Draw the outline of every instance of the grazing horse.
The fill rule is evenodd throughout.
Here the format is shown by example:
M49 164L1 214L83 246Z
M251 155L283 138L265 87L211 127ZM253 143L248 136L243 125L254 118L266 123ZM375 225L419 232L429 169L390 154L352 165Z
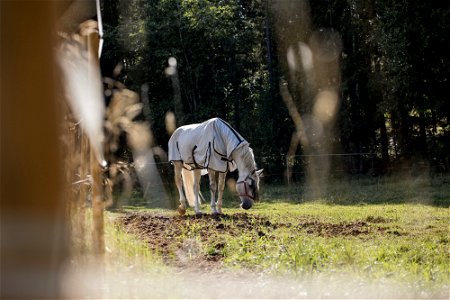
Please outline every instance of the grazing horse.
M201 175L206 174L206 169L209 176L211 196L211 210L213 214L222 214L222 200L226 174L229 171L238 170L239 176L236 186L241 202L241 207L246 210L252 207L253 201L258 199L259 185L259 180L262 170L257 170L253 152L247 141L226 122L219 118L214 118L201 123L182 126L175 130L168 143L169 153L169 160L174 164L175 181L180 197L178 211L182 216L186 210L186 200L193 206L196 214L201 214L199 198ZM218 197L216 202L216 191Z

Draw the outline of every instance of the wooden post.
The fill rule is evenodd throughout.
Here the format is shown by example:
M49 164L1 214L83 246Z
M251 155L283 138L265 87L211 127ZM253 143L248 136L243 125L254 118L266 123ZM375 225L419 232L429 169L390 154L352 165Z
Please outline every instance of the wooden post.
M286 169L287 183L289 187L290 185L290 181L291 173L290 173L291 171L289 163L289 156L290 155L286 154Z
M89 159L89 142L87 137L79 124L76 128L77 132L80 136L80 141L78 145L74 145L75 147L76 155L79 155L79 164L80 180L84 182L79 184L79 192L76 207L75 213L72 217L74 218L76 230L72 233L76 235L75 237L79 242L80 250L83 254L87 247L86 238L86 202L89 191L88 190L88 185L83 181L87 179L87 177L90 171L89 166L90 166ZM75 172L77 168L74 168L70 171Z
M102 184L102 171L97 154L91 144L90 151L90 161L92 181L92 203L93 225L93 243L95 254L103 257L105 249L104 236L104 214L103 216L104 206ZM87 37L88 41L89 63L89 68L99 68L98 50L99 48L99 36L97 32L91 32ZM94 72L89 71L89 75Z
M62 267L68 255L66 225L64 221L65 204L62 186L63 176L60 136L60 113L57 108L58 75L55 66L54 52L55 45L56 1L0 1L1 85L1 164L1 218L1 253L0 298L11 298L56 299L61 296L60 285Z
M105 248L104 237L104 217L103 213L104 209L104 205L102 187L102 171L94 152L91 146L91 164L92 186L92 203L93 225L93 242L94 250L95 254L102 256L104 253Z

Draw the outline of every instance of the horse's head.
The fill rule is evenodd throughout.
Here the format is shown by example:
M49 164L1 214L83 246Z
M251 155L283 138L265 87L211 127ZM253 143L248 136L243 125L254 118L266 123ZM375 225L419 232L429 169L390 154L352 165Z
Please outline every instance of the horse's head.
M254 170L250 173L249 173L245 179L236 183L236 188L238 193L241 200L241 207L246 210L252 207L254 201L259 201L259 185L260 179L263 169L259 170Z

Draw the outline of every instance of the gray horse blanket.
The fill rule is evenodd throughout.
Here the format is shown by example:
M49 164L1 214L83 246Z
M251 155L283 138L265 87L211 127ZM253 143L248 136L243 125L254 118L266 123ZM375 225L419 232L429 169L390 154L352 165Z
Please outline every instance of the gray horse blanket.
M221 172L228 172L228 164L231 160L231 153L238 148L248 144L248 142L226 122L219 118L214 118L201 123L182 126L176 129L170 139L168 145L168 161L181 161L193 169L200 168L198 169L209 168Z

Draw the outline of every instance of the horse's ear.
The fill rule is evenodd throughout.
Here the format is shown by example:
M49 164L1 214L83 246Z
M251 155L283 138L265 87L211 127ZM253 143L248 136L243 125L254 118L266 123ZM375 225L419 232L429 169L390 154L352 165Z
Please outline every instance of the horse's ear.
M259 169L261 170L258 170L255 172L257 176L261 178L261 177L265 177L264 176L262 173L264 169Z

